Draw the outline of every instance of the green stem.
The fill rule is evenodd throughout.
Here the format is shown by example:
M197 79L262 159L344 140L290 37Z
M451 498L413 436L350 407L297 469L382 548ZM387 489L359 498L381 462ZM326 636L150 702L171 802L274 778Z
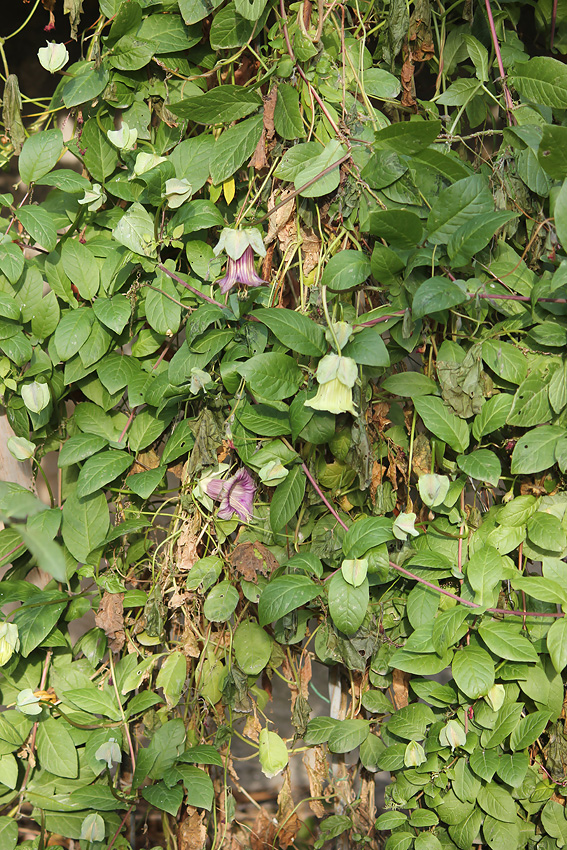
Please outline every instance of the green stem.
M9 35L3 38L4 42L12 38L22 31L28 23L32 17L39 5L40 0L36 0L35 4L29 14L25 21L21 25L21 26Z

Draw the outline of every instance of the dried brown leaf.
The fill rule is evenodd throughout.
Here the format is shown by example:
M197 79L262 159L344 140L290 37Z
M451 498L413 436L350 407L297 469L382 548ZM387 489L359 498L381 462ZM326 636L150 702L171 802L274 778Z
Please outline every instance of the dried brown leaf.
M310 792L310 796L314 798L323 796L323 790L328 781L329 769L325 753L321 746L315 746L306 752L303 757L303 762L308 776ZM310 808L317 817L325 817L325 811L323 804L320 800L312 799L309 803Z
M282 848L286 848L294 843L295 838L301 827L301 822L294 810L295 806L292 795L290 769L288 764L284 771L284 778L281 790L277 798L278 806L277 820L280 826L279 827L277 837L278 846Z
M123 647L125 642L125 638L123 608L124 593L110 593L106 590L101 600L98 611L95 615L95 625L103 630L109 639L109 647L111 651L116 652L120 651Z
M264 128L263 130L254 152L250 160L249 165L259 171L269 166L268 160L266 152L266 132Z
M263 121L266 137L270 142L273 138L275 133L274 119L274 115L277 97L277 85L273 86L268 95L264 98Z
M177 542L176 553L176 566L179 571L189 571L199 559L198 550L198 545L199 539L198 532L200 525L200 514L196 511L192 517L188 518L184 523L179 537Z
M393 675L392 688L396 709L399 709L408 705L408 688L411 675L401 670L393 669Z
M259 735L262 728L257 718L254 714L250 714L247 718L242 734L247 737L256 742L260 741L259 740Z
M205 846L207 829L204 822L206 813L201 812L189 805L187 809L188 816L179 824L177 838L178 850L201 850Z
M260 573L265 576L269 576L279 565L278 561L266 546L259 542L252 543L248 542L236 545L230 557L230 562L234 569L242 575L246 581L257 582L257 574Z
M251 850L272 850L274 843L277 827L273 817L262 807L258 813L252 830L250 834L250 846Z

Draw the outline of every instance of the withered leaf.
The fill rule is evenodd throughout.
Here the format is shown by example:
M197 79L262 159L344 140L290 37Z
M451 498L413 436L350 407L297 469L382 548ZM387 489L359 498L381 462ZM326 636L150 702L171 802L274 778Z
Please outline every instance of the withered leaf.
M213 412L207 408L203 408L196 421L191 427L195 437L195 443L192 449L186 468L187 478L192 479L202 468L217 464L217 449L222 445L224 434Z
M328 780L329 772L329 768L325 754L321 746L315 746L306 752L303 757L303 762L307 772L310 790L310 797L315 798L323 796L323 790ZM325 817L325 810L321 801L313 798L309 803L310 808L317 817Z
M230 557L230 563L243 577L246 581L257 582L257 574L260 573L265 576L269 576L279 565L275 557L266 546L259 542L246 542L237 545L234 549Z
M109 648L114 652L120 651L124 645L125 641L124 621L123 612L123 593L110 593L106 590L101 600L98 611L95 615L95 625L103 630L109 639Z
M206 814L204 811L200 812L191 806L187 806L187 810L188 816L179 823L177 838L178 846L178 850L199 850L205 846L207 829L204 822Z
M277 828L273 817L269 815L265 808L261 808L258 813L250 835L250 846L251 850L272 850L274 846L274 842Z
M15 154L19 154L21 150L26 137L24 127L21 116L21 109L22 103L17 75L10 74L6 80L3 97L3 105L2 120L13 146Z
M71 38L77 41L78 29L81 15L83 11L83 0L64 0L64 5L63 9L64 13L69 15L70 28L71 32Z
M292 795L291 784L291 775L289 765L284 770L284 779L282 787L277 799L278 803L278 812L276 817L279 824L277 836L278 847L286 848L293 844L296 836L301 826L301 822L295 812L295 806Z

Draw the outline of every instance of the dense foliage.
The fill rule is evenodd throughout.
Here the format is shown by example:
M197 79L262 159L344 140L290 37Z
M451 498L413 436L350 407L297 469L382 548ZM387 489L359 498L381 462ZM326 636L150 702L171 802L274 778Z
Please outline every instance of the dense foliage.
M44 68L61 75L50 103L30 131L30 106L4 60L4 159L18 153L24 200L5 195L0 258L0 391L11 428L10 451L47 479L50 505L18 484L0 483L0 556L7 569L1 583L0 845L13 850L23 815L37 821L39 836L19 846L42 848L50 834L78 840L83 849L128 848L129 820L138 814L139 847L148 810L160 810L166 848L322 847L342 835L350 847L387 845L388 850L488 847L550 850L567 842L563 671L567 664L567 492L563 486L567 460L567 189L567 67L550 53L566 46L567 26L562 4L493 4L351 0L343 5L237 0L102 0L95 24L81 22L80 0L65 0L73 39L79 38L82 59L70 65L65 44L49 44L38 56ZM277 815L260 808L255 822L238 823L232 788L244 793L230 749L235 736L247 741L265 776L283 775ZM295 737L284 741L268 718L273 677L286 682ZM329 667L329 715L312 717L309 703L313 663ZM292 794L288 761L305 757L312 815ZM391 771L384 813L375 820L374 773ZM58 164L65 149L77 158L78 170ZM57 457L56 483L42 468Z

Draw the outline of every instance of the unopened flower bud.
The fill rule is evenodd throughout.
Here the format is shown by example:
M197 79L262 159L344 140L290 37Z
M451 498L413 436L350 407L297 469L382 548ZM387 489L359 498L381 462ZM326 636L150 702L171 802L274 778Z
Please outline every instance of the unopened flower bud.
M444 746L449 746L453 750L464 745L466 741L466 733L463 726L457 720L451 720L439 731L439 741Z
M164 194L167 199L168 206L173 209L180 207L183 203L191 198L193 191L191 184L186 180L173 178L166 180Z
M87 205L88 210L92 212L97 212L105 202L107 197L100 184L96 183L89 189L85 190L84 197L78 200L79 205Z
M97 813L91 813L86 816L82 823L80 837L80 839L88 842L103 841L105 834L105 823L102 817Z
M15 652L19 650L20 643L17 625L5 622L0 625L0 666L5 665Z
M14 458L19 461L23 461L31 459L33 456L36 448L35 444L23 437L11 436L13 437L8 438L7 445L9 451Z
M426 755L423 746L415 741L410 741L407 746L404 755L404 765L407 767L416 767L422 764L426 761Z
M47 384L36 381L25 385L21 388L21 395L25 405L28 410L33 413L38 414L48 406L51 400L49 388Z
M131 151L134 147L137 141L137 129L133 128L131 129L127 123L123 122L121 127L117 130L111 130L107 131L107 137L112 144L119 149L125 151Z
M55 73L63 68L67 63L69 59L69 54L66 47L63 43L47 42L47 46L38 50L37 56L42 67L51 73Z

